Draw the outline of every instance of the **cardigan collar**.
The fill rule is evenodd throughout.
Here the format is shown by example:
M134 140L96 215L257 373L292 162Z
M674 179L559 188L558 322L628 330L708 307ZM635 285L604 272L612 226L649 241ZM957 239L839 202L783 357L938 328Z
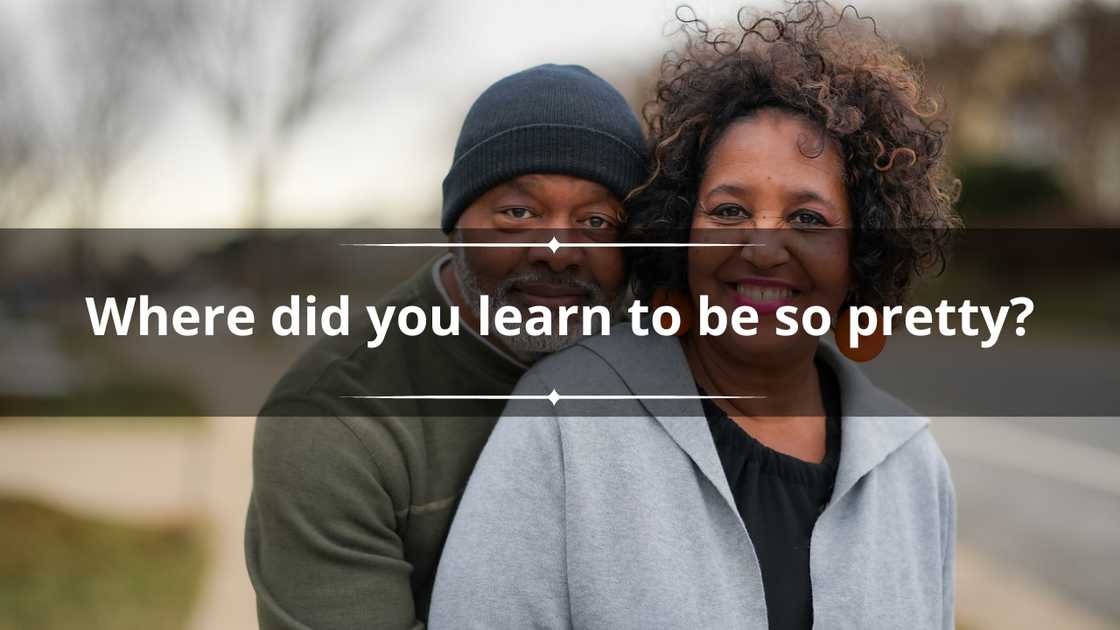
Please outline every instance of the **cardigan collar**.
M608 336L583 345L600 356L613 367L633 395L678 395L692 398L645 398L641 403L693 462L705 477L713 483L728 504L734 509L735 504L705 418L693 377L678 339L652 336L641 338L641 344L612 342ZM840 386L842 411L840 460L830 505L844 496L856 483L928 425L928 419L916 416L906 405L874 386L858 368L829 344L821 342L817 355L835 371Z

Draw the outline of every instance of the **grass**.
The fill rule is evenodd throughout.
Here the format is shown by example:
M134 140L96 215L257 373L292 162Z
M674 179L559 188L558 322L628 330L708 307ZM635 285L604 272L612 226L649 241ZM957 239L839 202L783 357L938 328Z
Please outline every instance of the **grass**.
M143 527L113 523L71 514L28 500L0 496L0 630L154 630L172 630L184 627L201 583L205 548L200 527L190 524L161 527Z
M100 386L83 388L63 397L45 398L6 396L0 399L4 417L96 417L151 416L162 411L174 410L176 416L189 417L204 415L204 409L192 395L175 386L138 381L108 383Z

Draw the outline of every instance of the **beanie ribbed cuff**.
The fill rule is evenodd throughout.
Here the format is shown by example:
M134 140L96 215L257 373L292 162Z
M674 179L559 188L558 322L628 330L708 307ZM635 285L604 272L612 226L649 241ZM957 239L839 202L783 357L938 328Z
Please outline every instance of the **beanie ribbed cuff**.
M444 200L441 227L446 234L451 232L463 210L491 188L520 176L532 174L554 174L567 175L600 183L621 200L642 183L647 174L645 160L635 149L621 139L599 130L579 126L545 123L507 129L480 142L466 151L452 166L443 183Z

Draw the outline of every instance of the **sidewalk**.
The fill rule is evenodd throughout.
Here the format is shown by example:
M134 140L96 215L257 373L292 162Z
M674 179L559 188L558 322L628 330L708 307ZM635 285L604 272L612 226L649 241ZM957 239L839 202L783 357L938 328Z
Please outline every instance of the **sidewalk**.
M229 630L257 628L255 600L245 565L243 548L245 516L252 484L251 453L255 418L216 418L207 420L210 437L207 448L209 477L205 496L208 522L211 526L209 576L204 585L188 630Z
M995 565L981 554L971 549L958 547L957 566L957 624L964 630L1116 630L1116 627L1040 584Z
M204 419L196 426L142 426L134 419L120 424L104 421L26 421L0 425L0 493L32 497L74 511L108 520L142 524L176 523L201 517L208 528L208 558L203 587L187 630L235 630L256 628L255 600L244 565L242 545L245 511L251 486L251 448L254 419ZM175 422L155 419L154 423Z
M245 510L251 485L251 447L254 419L203 419L201 426L166 428L95 422L24 422L0 426L0 492L35 496L71 509L109 519L143 523L159 523L202 515L210 527L210 554L206 578L189 630L234 630L255 628L255 601L244 565L242 544ZM1115 627L1042 585L997 566L977 551L964 547L958 549L958 620L966 630L1102 630Z
M210 436L205 426L189 426L190 421L158 420L159 426L131 420L124 424L101 420L30 420L0 423L0 492L31 497L95 517L146 524L175 523L202 513L204 509L204 484L201 479L206 463L204 458Z

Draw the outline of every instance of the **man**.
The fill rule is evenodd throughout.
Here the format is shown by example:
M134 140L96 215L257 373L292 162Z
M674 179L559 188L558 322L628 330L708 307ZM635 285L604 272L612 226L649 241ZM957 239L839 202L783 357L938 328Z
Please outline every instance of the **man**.
M356 395L508 395L530 361L573 342L575 335L484 337L477 332L481 295L490 297L492 310L510 304L526 313L529 307L612 305L622 290L625 275L620 251L614 248L561 247L555 250L544 244L553 236L566 243L615 240L623 215L622 200L646 175L644 142L638 121L617 90L582 67L545 65L505 77L483 93L467 114L443 188L442 229L452 237L451 253L433 262L383 300L381 306L414 304L424 308L458 306L466 328L457 336L390 334L378 349L366 349L369 329L321 342L282 379L260 412L254 446L254 485L246 525L246 555L262 629L422 628L426 618L436 566L459 496L505 402L498 400L377 400L343 398ZM479 242L542 243L538 246L460 247Z

